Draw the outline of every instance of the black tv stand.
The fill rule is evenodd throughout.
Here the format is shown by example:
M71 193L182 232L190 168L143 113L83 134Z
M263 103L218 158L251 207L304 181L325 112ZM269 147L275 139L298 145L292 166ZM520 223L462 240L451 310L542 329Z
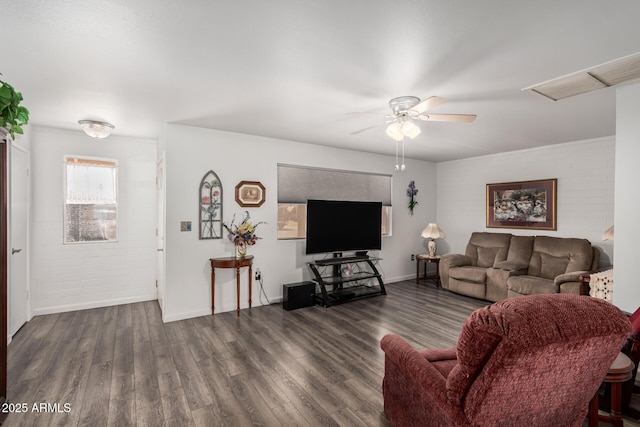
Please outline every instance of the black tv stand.
M380 295L387 295L381 275L374 264L380 259L364 255L359 256L329 258L308 263L310 269L314 277L314 281L321 290L315 295L316 301L325 307L329 307L334 304ZM331 276L324 275L324 267L330 267ZM342 274L343 265L351 265L351 269Z

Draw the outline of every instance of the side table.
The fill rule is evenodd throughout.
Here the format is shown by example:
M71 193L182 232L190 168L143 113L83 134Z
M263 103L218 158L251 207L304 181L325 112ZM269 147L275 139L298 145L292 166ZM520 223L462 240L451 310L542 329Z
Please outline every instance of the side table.
M211 298L212 316L214 313L215 279L215 268L235 268L236 272L237 315L240 316L240 269L243 267L248 267L248 280L249 294L248 296L249 308L251 308L252 302L252 264L254 256L253 255L249 255L243 258L232 257L216 258L210 259L211 265Z
M611 423L615 427L623 427L623 421L621 416L622 384L632 378L634 363L623 353L619 353L609 369L603 381L611 384L611 396L610 415L607 416L598 414L599 398L597 391L589 405L588 416L589 420L588 427L598 426L600 421Z
M436 255L432 257L427 254L417 254L416 257L416 284L419 284L420 279L432 281L435 283L436 287L440 287L439 268L439 264L441 257ZM428 276L428 264L433 263L435 264L435 276ZM420 267L421 263L424 263L424 274L422 278L420 276Z

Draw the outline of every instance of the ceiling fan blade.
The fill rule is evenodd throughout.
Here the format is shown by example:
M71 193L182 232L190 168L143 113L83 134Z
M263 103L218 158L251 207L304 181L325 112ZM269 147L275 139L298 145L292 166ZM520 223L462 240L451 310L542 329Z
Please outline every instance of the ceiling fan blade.
M358 116L375 116L387 118L394 118L395 116L391 114L380 113L362 112L348 112L347 115Z
M430 121L455 122L472 122L476 119L477 115L471 114L422 114L418 116L419 120Z
M380 126L393 122L393 120L387 120L387 121L379 123L376 124L350 133L350 135L355 135L360 133L374 128Z
M419 103L410 109L410 111L415 112L419 114L423 113L445 102L445 99L437 96L432 96Z
M381 113L363 112L349 112L344 114L351 115L373 115L380 116L384 116L387 114Z

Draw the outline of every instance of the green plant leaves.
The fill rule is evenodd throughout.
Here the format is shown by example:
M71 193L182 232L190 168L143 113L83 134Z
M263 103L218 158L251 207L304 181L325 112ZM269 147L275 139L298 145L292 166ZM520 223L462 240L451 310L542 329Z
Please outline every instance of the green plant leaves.
M23 123L23 124L27 124L29 119L29 112L27 108L23 106L19 106L17 110L17 120Z
M29 113L28 109L20 104L23 99L21 92L16 92L12 86L5 82L0 80L0 127L7 129L12 138L14 138L16 133L19 134L23 134L22 126L28 123L29 117Z

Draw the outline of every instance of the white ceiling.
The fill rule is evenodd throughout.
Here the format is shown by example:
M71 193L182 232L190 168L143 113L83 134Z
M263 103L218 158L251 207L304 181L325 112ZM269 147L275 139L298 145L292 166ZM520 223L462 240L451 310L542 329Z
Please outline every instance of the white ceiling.
M421 122L422 134L406 144L407 157L442 161L605 136L615 134L615 88L609 88L555 102L521 90L525 87L638 52L640 52L640 2L633 0L481 0L398 0L394 1L346 0L208 0L22 0L0 2L0 37L4 41L0 68L3 78L23 93L33 124L78 130L78 119L93 118L113 122L116 135L157 138L167 122L394 155L395 143L385 135L383 126L353 136L349 133L384 120L374 115L348 115L349 111L389 114L388 100L405 94L425 98L435 94L449 100L433 113L471 113L479 115L474 123Z

